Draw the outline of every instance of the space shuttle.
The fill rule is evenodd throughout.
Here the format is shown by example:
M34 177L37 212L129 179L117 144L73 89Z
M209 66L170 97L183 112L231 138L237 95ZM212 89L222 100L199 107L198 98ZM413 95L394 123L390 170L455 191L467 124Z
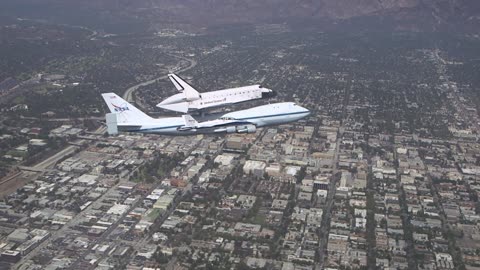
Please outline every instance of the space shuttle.
M178 112L185 113L217 107L258 99L267 98L275 96L275 92L271 89L265 88L260 85L253 85L200 93L193 87L177 75L173 74L168 74L169 78L176 88L180 93L174 95L169 97L158 104L156 106L163 109Z

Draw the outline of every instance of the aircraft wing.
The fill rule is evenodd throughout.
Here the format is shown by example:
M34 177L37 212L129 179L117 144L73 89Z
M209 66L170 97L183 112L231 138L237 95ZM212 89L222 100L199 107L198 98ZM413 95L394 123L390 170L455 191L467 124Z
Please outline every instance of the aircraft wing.
M193 129L214 128L221 128L229 126L246 125L251 125L252 123L247 121L234 119L233 118L221 119L223 118L218 119L201 122L197 122L192 116L188 115L183 115L184 125L181 129L188 130Z
M171 81L174 85L176 89L180 92L185 94L186 101L191 101L196 100L200 98L200 95L198 91L177 75L173 74L168 74L168 76Z

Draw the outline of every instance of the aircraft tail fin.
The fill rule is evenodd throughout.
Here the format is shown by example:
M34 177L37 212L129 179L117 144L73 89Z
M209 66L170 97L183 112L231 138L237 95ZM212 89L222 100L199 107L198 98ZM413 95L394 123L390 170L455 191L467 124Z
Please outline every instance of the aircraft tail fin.
M198 123L191 115L182 115L182 117L185 123L185 127L195 127L199 124Z
M175 74L168 74L168 76L171 81L174 85L176 89L180 92L185 94L186 101L191 101L196 100L200 98L200 95L198 91L177 75Z
M114 93L103 93L102 96L108 107L111 113L116 115L117 124L121 125L122 124L131 124L140 123L146 121L152 120L152 118L129 103Z

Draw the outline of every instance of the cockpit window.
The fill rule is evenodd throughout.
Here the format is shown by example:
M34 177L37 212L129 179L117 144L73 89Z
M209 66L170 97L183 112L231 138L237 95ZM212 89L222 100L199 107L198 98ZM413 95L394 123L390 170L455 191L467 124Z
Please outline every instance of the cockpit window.
M236 120L232 117L221 117L222 120Z

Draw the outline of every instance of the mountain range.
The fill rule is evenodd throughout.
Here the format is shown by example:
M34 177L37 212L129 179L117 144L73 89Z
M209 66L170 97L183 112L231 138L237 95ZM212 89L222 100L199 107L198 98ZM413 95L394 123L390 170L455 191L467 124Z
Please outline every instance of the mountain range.
M314 25L318 22L327 23L346 23L360 19L366 19L372 21L367 27L373 28L377 25L387 26L394 30L431 31L455 31L478 32L480 24L480 0L88 0L84 1L72 0L19 0L15 1L4 1L0 8L8 12L8 8L13 8L13 10L22 14L23 9L30 9L29 14L36 14L32 6L37 6L41 10L47 12L49 17L54 18L57 13L64 17L79 17L78 12L87 12L115 21L119 18L142 21L152 25L169 23L188 24L199 26L206 26L241 23L274 23L307 22Z

